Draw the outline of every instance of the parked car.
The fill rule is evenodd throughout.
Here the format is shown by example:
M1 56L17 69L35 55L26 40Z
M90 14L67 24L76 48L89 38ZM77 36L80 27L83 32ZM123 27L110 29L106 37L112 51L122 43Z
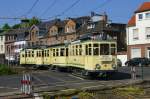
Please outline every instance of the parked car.
M139 66L140 63L142 66L146 66L150 65L150 60L148 58L144 57L145 58L137 57L135 58L133 58L125 62L125 65L128 66Z
M117 66L120 67L122 66L122 63L120 59L117 59Z

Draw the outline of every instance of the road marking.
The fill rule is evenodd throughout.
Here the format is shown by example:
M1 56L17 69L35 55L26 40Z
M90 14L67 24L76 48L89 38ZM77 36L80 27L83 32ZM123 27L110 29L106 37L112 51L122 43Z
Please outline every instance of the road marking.
M75 76L70 74L69 76L72 77L82 80L86 80L80 77Z

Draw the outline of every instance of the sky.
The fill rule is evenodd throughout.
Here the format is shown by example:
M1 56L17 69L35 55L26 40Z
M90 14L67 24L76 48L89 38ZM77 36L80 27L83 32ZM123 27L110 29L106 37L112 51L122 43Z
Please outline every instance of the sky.
M93 11L97 13L102 14L105 12L108 16L109 20L112 20L112 22L121 23L127 23L128 21L131 17L136 9L144 2L149 1L150 3L150 0L0 0L0 26L1 26L6 23L10 24L11 25L19 23L21 21L18 19L3 19L3 17L10 18L21 18L25 17L30 18L35 16L41 19L44 19L51 20L57 17L58 18L64 19L70 17L75 17L86 16L90 15L90 12ZM61 15L62 16L57 16L57 15ZM72 7L70 6L73 5ZM47 20L42 20L45 21Z

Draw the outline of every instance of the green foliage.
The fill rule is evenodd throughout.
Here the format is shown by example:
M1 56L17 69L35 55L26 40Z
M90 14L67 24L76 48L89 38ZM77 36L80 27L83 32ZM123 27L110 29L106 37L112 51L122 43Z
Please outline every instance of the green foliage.
M11 27L14 29L16 29L21 28L21 24L16 24Z
M9 68L8 67L8 66L0 64L0 75L9 75L14 74L16 73Z
M33 18L29 20L29 26L35 25L40 23L40 20L38 18L34 17Z
M128 86L130 87L118 88L113 91L118 95L128 96L131 95L144 95L144 93L145 93L143 89L138 87Z
M3 31L9 31L11 28L7 23L2 26Z
M80 93L79 94L79 99L94 99L94 95L91 93L86 92L82 92Z
M44 99L50 99L50 95L49 95L46 93L44 93L43 96Z

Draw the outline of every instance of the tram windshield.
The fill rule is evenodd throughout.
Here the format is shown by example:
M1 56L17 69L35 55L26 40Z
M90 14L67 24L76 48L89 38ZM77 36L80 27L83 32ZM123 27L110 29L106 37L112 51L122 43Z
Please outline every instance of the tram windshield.
M109 55L109 44L100 44L100 55Z
M101 44L95 43L96 44L91 45L93 44L88 44L84 47L86 48L85 53L87 55L95 55L93 56L102 55L115 55L116 53L116 45L115 44L111 44L105 43Z

